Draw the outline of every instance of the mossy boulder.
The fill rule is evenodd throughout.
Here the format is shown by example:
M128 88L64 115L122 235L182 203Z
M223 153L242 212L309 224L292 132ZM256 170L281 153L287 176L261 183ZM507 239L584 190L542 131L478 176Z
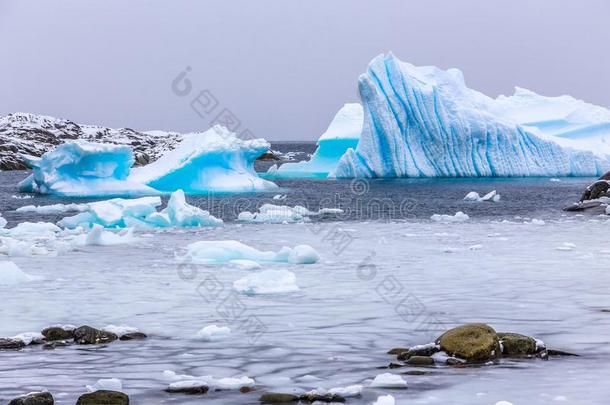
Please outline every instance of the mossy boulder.
M299 401L299 397L293 394L279 393L268 392L263 394L260 398L260 402L265 403L286 403L297 402Z
M516 333L497 333L498 337L501 343L502 349L502 355L510 357L518 357L532 355L536 355L537 349L536 340L528 336Z
M483 363L498 358L501 354L498 335L494 329L490 326L485 324L476 323L463 325L449 330L439 337L436 342L442 350L453 356L460 358L472 363Z
M44 335L47 341L68 340L74 338L74 332L71 330L66 330L60 327L49 327L42 330L40 334Z
M115 391L103 390L93 392L81 395L78 399L76 405L129 405L129 397L125 394L121 392Z
M394 355L400 355L400 354L409 352L409 348L403 348L399 347L397 348L393 348L388 351L387 354Z
M118 339L117 335L111 332L104 331L87 326L82 326L73 330L74 336L74 342L80 344L100 344L109 343Z
M54 399L52 395L48 392L34 392L14 399L9 402L9 405L54 405Z

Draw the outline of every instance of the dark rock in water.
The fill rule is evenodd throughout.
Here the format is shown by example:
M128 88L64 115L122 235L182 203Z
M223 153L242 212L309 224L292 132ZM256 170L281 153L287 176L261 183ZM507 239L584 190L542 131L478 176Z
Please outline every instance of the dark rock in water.
M74 339L75 343L82 344L100 344L109 343L118 339L117 335L111 332L104 331L87 326L81 326L73 331L74 335Z
M388 368L392 369L404 367L404 365L395 363L394 364L393 362L388 365Z
M6 338L0 338L0 350L17 350L22 348L26 346L26 344L21 340Z
M70 343L62 340L58 340L49 342L43 344L42 348L45 350L52 350L59 347L65 347L70 345Z
M428 375L432 373L428 371L416 370L411 370L409 371L404 372L401 374L408 375L418 376L421 375Z
M435 364L433 363L435 363L433 358L428 356L421 356L417 355L415 356L411 356L406 362L408 365L413 366L430 366Z
M202 384L192 384L194 385L176 386L169 386L165 391L169 393L178 393L190 395L199 395L206 394L209 390L209 386Z
M451 366L460 366L464 364L464 362L456 358L448 358L445 363L446 365Z
M413 356L431 356L441 350L437 345L433 344L424 345L416 346L410 349L406 352L403 352L398 355L398 360L406 360Z
M311 392L313 393L307 393L303 394L299 397L300 401L313 403L314 402L323 402L327 403L336 402L341 402L341 403L345 402L345 398L339 395L330 393L324 394L320 394Z
M60 327L49 327L42 330L40 334L44 335L47 341L65 340L74 339L74 332L71 330L66 330Z
M607 172L598 179L599 180L605 180L610 181L610 171Z
M268 160L270 160L277 161L282 159L276 155L271 151L268 151L259 156L256 160L263 161Z
M606 180L598 180L586 188L581 197L580 201L592 200L597 199L603 196L607 196L607 192L610 188L610 182Z
M295 395L282 393L278 393L268 392L270 393L265 393L260 397L259 401L263 403L286 403L295 402L299 401L299 397Z
M129 405L129 397L125 394L121 392L104 390L94 392L81 395L78 399L76 405Z
M252 387L242 386L244 387L240 387L239 391L242 393L248 393L253 391L256 390Z
M485 324L467 324L449 330L439 337L437 341L441 349L451 355L465 360L472 363L483 363L497 358L501 355L499 341L496 331L490 326Z
M594 211L599 211L599 213L605 213L605 208L603 205L602 201L596 200L591 201L587 201L576 203L572 203L574 204L568 206L563 209L565 211L574 212L595 209L600 208Z
M393 348L387 352L387 354L394 355L399 355L403 353L405 353L409 351L409 348Z
M576 354L560 350L552 349L547 349L546 351L549 356L578 356L580 355Z
M147 335L143 333L139 332L135 332L131 333L127 333L121 336L120 339L122 341L133 340L137 340L146 339L147 337Z
M10 401L8 405L54 405L54 399L52 395L48 392L34 392L14 399Z
M537 353L537 349L536 340L530 337L521 334L513 333L497 333L498 337L502 345L502 354L511 357L516 357L534 355Z

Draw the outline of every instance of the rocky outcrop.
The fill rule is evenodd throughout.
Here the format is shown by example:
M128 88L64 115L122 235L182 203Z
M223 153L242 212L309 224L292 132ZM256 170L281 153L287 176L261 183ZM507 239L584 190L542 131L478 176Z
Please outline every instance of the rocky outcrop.
M21 170L29 168L29 159L38 157L57 146L67 141L81 139L94 142L128 145L133 149L136 165L142 165L147 164L157 159L163 152L173 149L182 137L180 133L159 131L141 132L128 128L115 129L99 126L81 125L69 120L26 113L14 113L0 118L0 170Z
M486 362L495 359L500 356L501 352L498 337L496 331L488 325L484 324L468 324L451 329L438 338L436 342L444 352L450 355L461 358L469 362Z
M515 357L534 355L537 353L537 347L536 340L528 336L516 333L497 333L502 347L502 356Z
M89 326L82 326L75 329L74 332L74 342L80 344L100 344L109 343L114 341L118 339L117 335L113 333L93 328Z
M610 200L610 172L607 172L593 183L586 187L586 188L582 194L579 201L564 208L565 211L586 211L595 214L603 213L610 214L608 207Z
M10 401L8 405L54 405L54 399L52 395L48 392L33 392L14 399Z
M94 392L81 395L78 399L76 405L129 405L129 397L125 394L121 392L115 391L103 390L99 390Z
M0 338L0 351L5 350L17 350L22 348L26 346L26 344L21 340L14 339L10 338Z
M74 338L74 334L73 330L67 330L61 327L49 327L42 330L41 333L47 341L55 341L72 339Z

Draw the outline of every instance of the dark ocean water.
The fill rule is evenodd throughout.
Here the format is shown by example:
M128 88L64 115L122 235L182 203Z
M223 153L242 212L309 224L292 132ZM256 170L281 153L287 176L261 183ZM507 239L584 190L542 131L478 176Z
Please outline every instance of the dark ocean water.
M562 207L578 200L583 190L594 178L562 178L558 181L552 181L548 178L519 178L453 179L441 178L437 179L385 179L363 180L277 180L280 190L267 193L228 195L213 195L189 197L188 201L229 222L234 221L239 213L245 210L254 211L263 204L268 203L279 205L301 205L313 211L324 207L344 209L344 215L320 217L315 220L344 220L351 221L416 219L426 219L435 214L452 214L462 210L474 219L511 219L517 216L551 219L565 214ZM42 205L60 203L93 201L89 199L73 199L43 196L21 199L16 184L27 176L28 172L15 171L11 172L0 172L0 212L11 223L27 221L57 221L65 215L44 215L13 212L16 208L26 205ZM315 143L275 143L271 148L282 153L295 152L295 161L306 160L315 149ZM500 202L475 203L463 201L464 195L473 190L482 195L496 189L501 196ZM257 170L264 171L274 162L257 162ZM277 194L286 195L285 199L277 200L272 198Z

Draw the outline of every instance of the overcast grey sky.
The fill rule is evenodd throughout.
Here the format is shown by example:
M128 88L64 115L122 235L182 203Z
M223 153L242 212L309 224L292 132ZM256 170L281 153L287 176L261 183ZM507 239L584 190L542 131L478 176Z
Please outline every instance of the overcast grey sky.
M166 0L91 0L0 0L0 115L20 111L70 118L77 122L138 129L169 129L183 132L206 129L220 108L229 108L254 135L272 140L316 140L343 103L357 101L357 78L375 55L391 50L401 59L419 65L461 68L469 86L491 95L508 94L516 84L546 95L567 94L610 107L610 0L416 0L313 0L305 1L273 0ZM209 89L219 103L213 114L197 115L188 104L203 89ZM179 97L170 90L173 78L189 65L192 90L189 96Z

